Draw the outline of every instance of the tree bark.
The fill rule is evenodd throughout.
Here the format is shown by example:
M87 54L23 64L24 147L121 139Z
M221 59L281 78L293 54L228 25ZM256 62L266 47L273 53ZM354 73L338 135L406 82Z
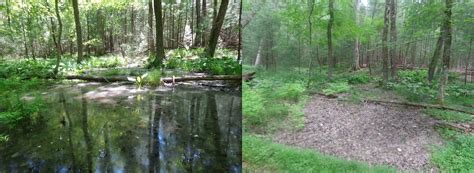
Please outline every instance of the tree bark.
M58 21L58 29L57 42L58 44L56 46L58 54L57 57L56 64L54 70L54 74L57 75L60 62L62 54L61 42L62 32L62 22L59 10L58 3L59 5L59 0L55 0L55 9L56 17Z
M82 43L82 33L80 21L79 11L78 4L78 0L72 0L73 10L75 23L75 27L76 35L78 56L77 59L77 63L81 63L82 59L83 61Z
M467 83L468 67L469 69L470 63L470 58L471 54L472 42L473 38L471 36L469 47L468 56L466 58L465 71L464 82L465 86ZM472 73L471 75L471 82L472 80Z
M195 37L193 46L196 47L200 45L201 41L201 31L202 33L201 27L201 23L202 21L200 13L200 6L201 0L196 0L195 8L196 10L196 20Z
M329 4L328 6L329 10L329 14L330 18L329 18L327 30L328 46L328 68L328 79L332 80L332 75L335 64L335 60L333 56L332 33L332 28L334 21L334 0L329 0Z
M433 79L436 68L437 64L438 66L438 61L442 52L443 44L443 32L441 32L438 39L435 50L433 56L429 65L428 74L428 81L431 83Z
M360 59L360 43L359 36L356 36L354 46L354 57L353 61L352 70L356 71L360 69L359 61ZM360 0L355 0L355 10L354 8L355 14L355 22L358 27L359 24L359 17L358 15L360 7Z
M390 0L390 47L390 52L391 74L392 79L395 80L397 79L397 66L398 62L397 57L397 40L396 21L396 14L397 16L396 7L397 3L396 0Z
M164 19L162 17L162 0L154 0L154 7L155 17L156 23L155 21L156 36L156 40L155 38L156 44L156 54L152 64L153 67L161 67L162 65L162 61L165 57L164 49L163 44L163 21Z
M390 7L390 0L387 0L385 6L384 18L384 22L382 34L382 40L383 64L383 78L385 83L387 82L389 77L388 60L388 52L387 41L389 25Z
M453 4L453 0L445 0L446 6L445 12L444 27L443 31L445 36L444 41L443 65L442 68L442 78L439 85L439 91L438 100L439 104L444 105L445 95L445 86L447 85L448 79L448 71L450 63L451 49L452 34L451 31L452 30L451 25L451 19L452 11L451 11Z
M215 21L213 21L213 23L212 30L211 30L209 42L206 49L206 54L208 58L212 58L214 55L218 40L219 34L225 18L225 16L229 2L229 0L222 0L219 10L218 15Z

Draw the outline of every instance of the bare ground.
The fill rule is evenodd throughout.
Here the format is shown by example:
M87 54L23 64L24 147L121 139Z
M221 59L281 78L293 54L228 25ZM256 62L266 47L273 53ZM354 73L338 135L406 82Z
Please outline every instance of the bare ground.
M353 160L363 161L373 165L390 165L402 170L436 172L434 166L430 164L430 150L433 145L442 145L442 140L438 133L434 129L435 120L422 114L420 110L403 106L383 105L369 103L355 104L356 103L343 102L318 96L314 96L305 108L306 121L303 129L296 131L282 131L275 133L275 141L280 143L307 148L314 149L319 152L343 158Z

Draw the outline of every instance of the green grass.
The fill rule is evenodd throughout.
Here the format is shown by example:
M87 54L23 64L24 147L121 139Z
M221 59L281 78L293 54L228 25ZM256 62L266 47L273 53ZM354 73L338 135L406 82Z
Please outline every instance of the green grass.
M468 172L474 170L474 136L472 135L462 134L458 132L444 128L438 129L440 133L447 141L446 145L442 147L438 148L434 148L432 154L432 159L433 163L439 167L441 172Z
M161 84L161 76L162 72L161 69L154 69L150 71L139 77L138 76L137 83L140 86L144 84L146 85L157 86Z
M346 82L339 82L337 83L329 83L327 88L323 89L322 92L327 95L332 95L336 94L343 93L347 92L351 90L351 86Z
M252 71L257 71L255 79L250 82L243 82L243 121L244 127L250 131L270 132L280 128L300 128L304 127L304 116L303 109L307 99L305 84L305 75L294 71L276 72L244 66L246 73ZM280 123L283 121L290 122L288 123Z
M245 167L245 171L254 172L396 172L396 170L392 168L380 166L372 167L365 164L353 161L342 160L334 157L326 156L311 150L296 148L274 143L254 136L243 136L243 159Z
M428 115L436 119L442 120L450 122L465 122L474 121L474 116L464 113L459 112L442 110L436 109L424 109L423 112Z

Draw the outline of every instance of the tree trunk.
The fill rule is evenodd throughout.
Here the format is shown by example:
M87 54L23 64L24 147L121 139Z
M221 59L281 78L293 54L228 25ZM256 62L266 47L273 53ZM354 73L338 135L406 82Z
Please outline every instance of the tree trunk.
M153 24L153 0L148 0L148 25L149 29L148 34L148 43L150 55L153 57L155 55L156 55L154 43Z
M468 67L469 69L470 63L470 58L471 54L472 42L473 38L471 37L469 46L470 44L469 48L468 55L466 58L465 71L464 82L465 86L467 83ZM471 75L471 82L472 80L472 73Z
M196 0L196 8L195 6L196 12L196 24L195 33L196 33L193 46L196 47L201 43L201 32L202 32L201 28L202 18L201 20L200 9L201 9L200 6L201 0Z
M312 73L313 60L312 45L312 19L314 7L314 0L309 0L309 12L308 19L309 35L308 33L309 41L309 47L310 47L309 51L310 51L309 55L310 61L309 65L308 80L307 87L309 88L311 83Z
M397 3L396 0L390 0L390 25L390 52L391 72L391 76L393 80L396 80L397 78L397 66L398 62L397 59L397 40L396 21L396 14L397 16L396 7Z
M205 35L207 28L206 30L207 26L207 4L206 0L202 0L201 21L201 41L200 45L204 47L206 46L206 33Z
M327 30L328 46L328 68L328 77L331 81L332 77L333 69L335 65L335 60L333 56L332 34L332 28L334 21L334 0L329 0L329 4L328 6L329 10L329 14L330 18L329 18Z
M390 7L390 0L387 0L385 5L384 22L382 34L382 40L383 64L383 78L385 83L387 82L389 77L388 60L388 52L387 41L389 25Z
M163 44L163 21L164 19L162 17L162 0L154 0L154 7L155 17L156 23L155 21L156 37L156 56L152 64L153 67L161 67L162 65L162 61L165 57L164 49Z
M58 21L58 29L57 42L58 44L56 46L58 54L57 56L56 65L54 69L54 74L57 75L60 62L62 54L61 42L62 32L62 22L59 10L58 3L59 5L59 0L55 0L55 9L56 17Z
M443 32L441 32L438 39L435 50L433 56L429 65L428 74L428 81L431 83L433 79L436 68L437 64L438 66L438 61L442 52L443 44Z
M359 36L356 36L354 46L354 57L353 61L352 70L356 71L360 69L359 60L360 62L360 43ZM359 18L358 13L360 6L360 0L355 0L355 22L357 26L359 23Z
M229 1L230 0L222 0L219 10L218 15L215 21L213 21L212 30L211 30L209 42L206 49L206 54L208 58L212 58L214 55L217 44L220 31L224 21L227 8Z
M76 35L78 56L77 59L77 63L81 63L82 59L83 61L82 43L82 33L80 21L79 11L78 4L78 0L72 0L74 16L75 23L75 27Z
M239 14L238 23L238 54L237 61L239 61L240 63L241 58L242 36L242 25L241 21L242 17L242 10L243 0L240 0ZM214 9L214 21L215 19L217 14L215 8ZM217 1L218 0L214 0L214 7L216 7Z
M439 103L439 104L444 105L445 89L446 84L447 86L448 78L448 72L450 60L451 52L451 44L452 36L451 29L452 31L451 24L451 20L453 0L445 0L446 6L445 12L444 27L443 31L445 36L444 41L443 65L442 68L442 78L440 82L438 99Z
M258 48L257 53L255 60L254 66L258 67L259 66L261 65L261 53L263 52L261 52L263 48L263 38L260 39L262 40L260 40Z

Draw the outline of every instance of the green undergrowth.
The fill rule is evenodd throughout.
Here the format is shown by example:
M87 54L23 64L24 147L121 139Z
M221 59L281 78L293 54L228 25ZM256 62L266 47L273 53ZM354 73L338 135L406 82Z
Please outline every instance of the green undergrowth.
M398 80L395 82L390 82L386 84L385 88L387 89L396 91L400 95L404 96L408 101L415 102L429 103L434 104L437 102L437 98L439 90L439 82L435 79L431 84L427 80L427 70L423 69L419 70L408 70L398 71ZM466 84L466 85L459 80L458 75L454 73L450 73L448 83L446 87L446 104L449 106L472 107L474 104L474 84L470 83Z
M437 128L442 137L446 139L447 142L444 146L440 147L433 148L432 157L432 162L437 165L441 172L469 172L474 170L474 135L463 134L459 132L445 128Z
M469 122L474 121L474 116L465 113L453 111L444 110L436 109L424 109L423 112L424 113L436 119L443 120L449 122Z
M266 71L262 69L254 69L249 67L245 67L247 72L252 71L257 71L256 78L249 82L245 82L242 84L243 90L243 113L244 117L243 121L244 127L252 131L265 131L272 130L286 126L290 128L302 128L304 125L304 116L303 109L307 99L305 84L305 77L297 73L285 71L285 73L281 72ZM289 123L280 123L283 121Z
M0 79L0 133L0 142L3 141L8 140L8 131L13 129L20 124L22 124L26 126L30 124L35 122L38 117L38 113L43 106L42 102L39 98L38 93L31 93L30 92L44 87L50 84L50 81L40 80L35 78L28 80L21 80L18 78L9 78L7 79ZM26 98L23 98L26 93L30 93L34 99L32 100L26 100Z
M211 74L216 75L236 75L241 74L242 69L240 63L236 59L235 52L230 51L225 49L219 50L214 58L207 58L203 56L205 50L201 49L192 49L188 50L184 49L177 49L170 51L167 55L168 59L166 59L164 63L164 67L168 69L179 69L190 72L202 72Z
M137 79L136 84L141 87L142 86L144 85L157 86L161 84L161 79L162 71L159 69L154 69L142 75L137 77Z
M244 172L248 171L249 172L396 172L396 170L388 167L378 166L373 167L359 162L344 160L329 156L323 155L312 150L296 148L274 143L270 141L254 136L244 135L243 140L243 146L242 150L243 152Z

